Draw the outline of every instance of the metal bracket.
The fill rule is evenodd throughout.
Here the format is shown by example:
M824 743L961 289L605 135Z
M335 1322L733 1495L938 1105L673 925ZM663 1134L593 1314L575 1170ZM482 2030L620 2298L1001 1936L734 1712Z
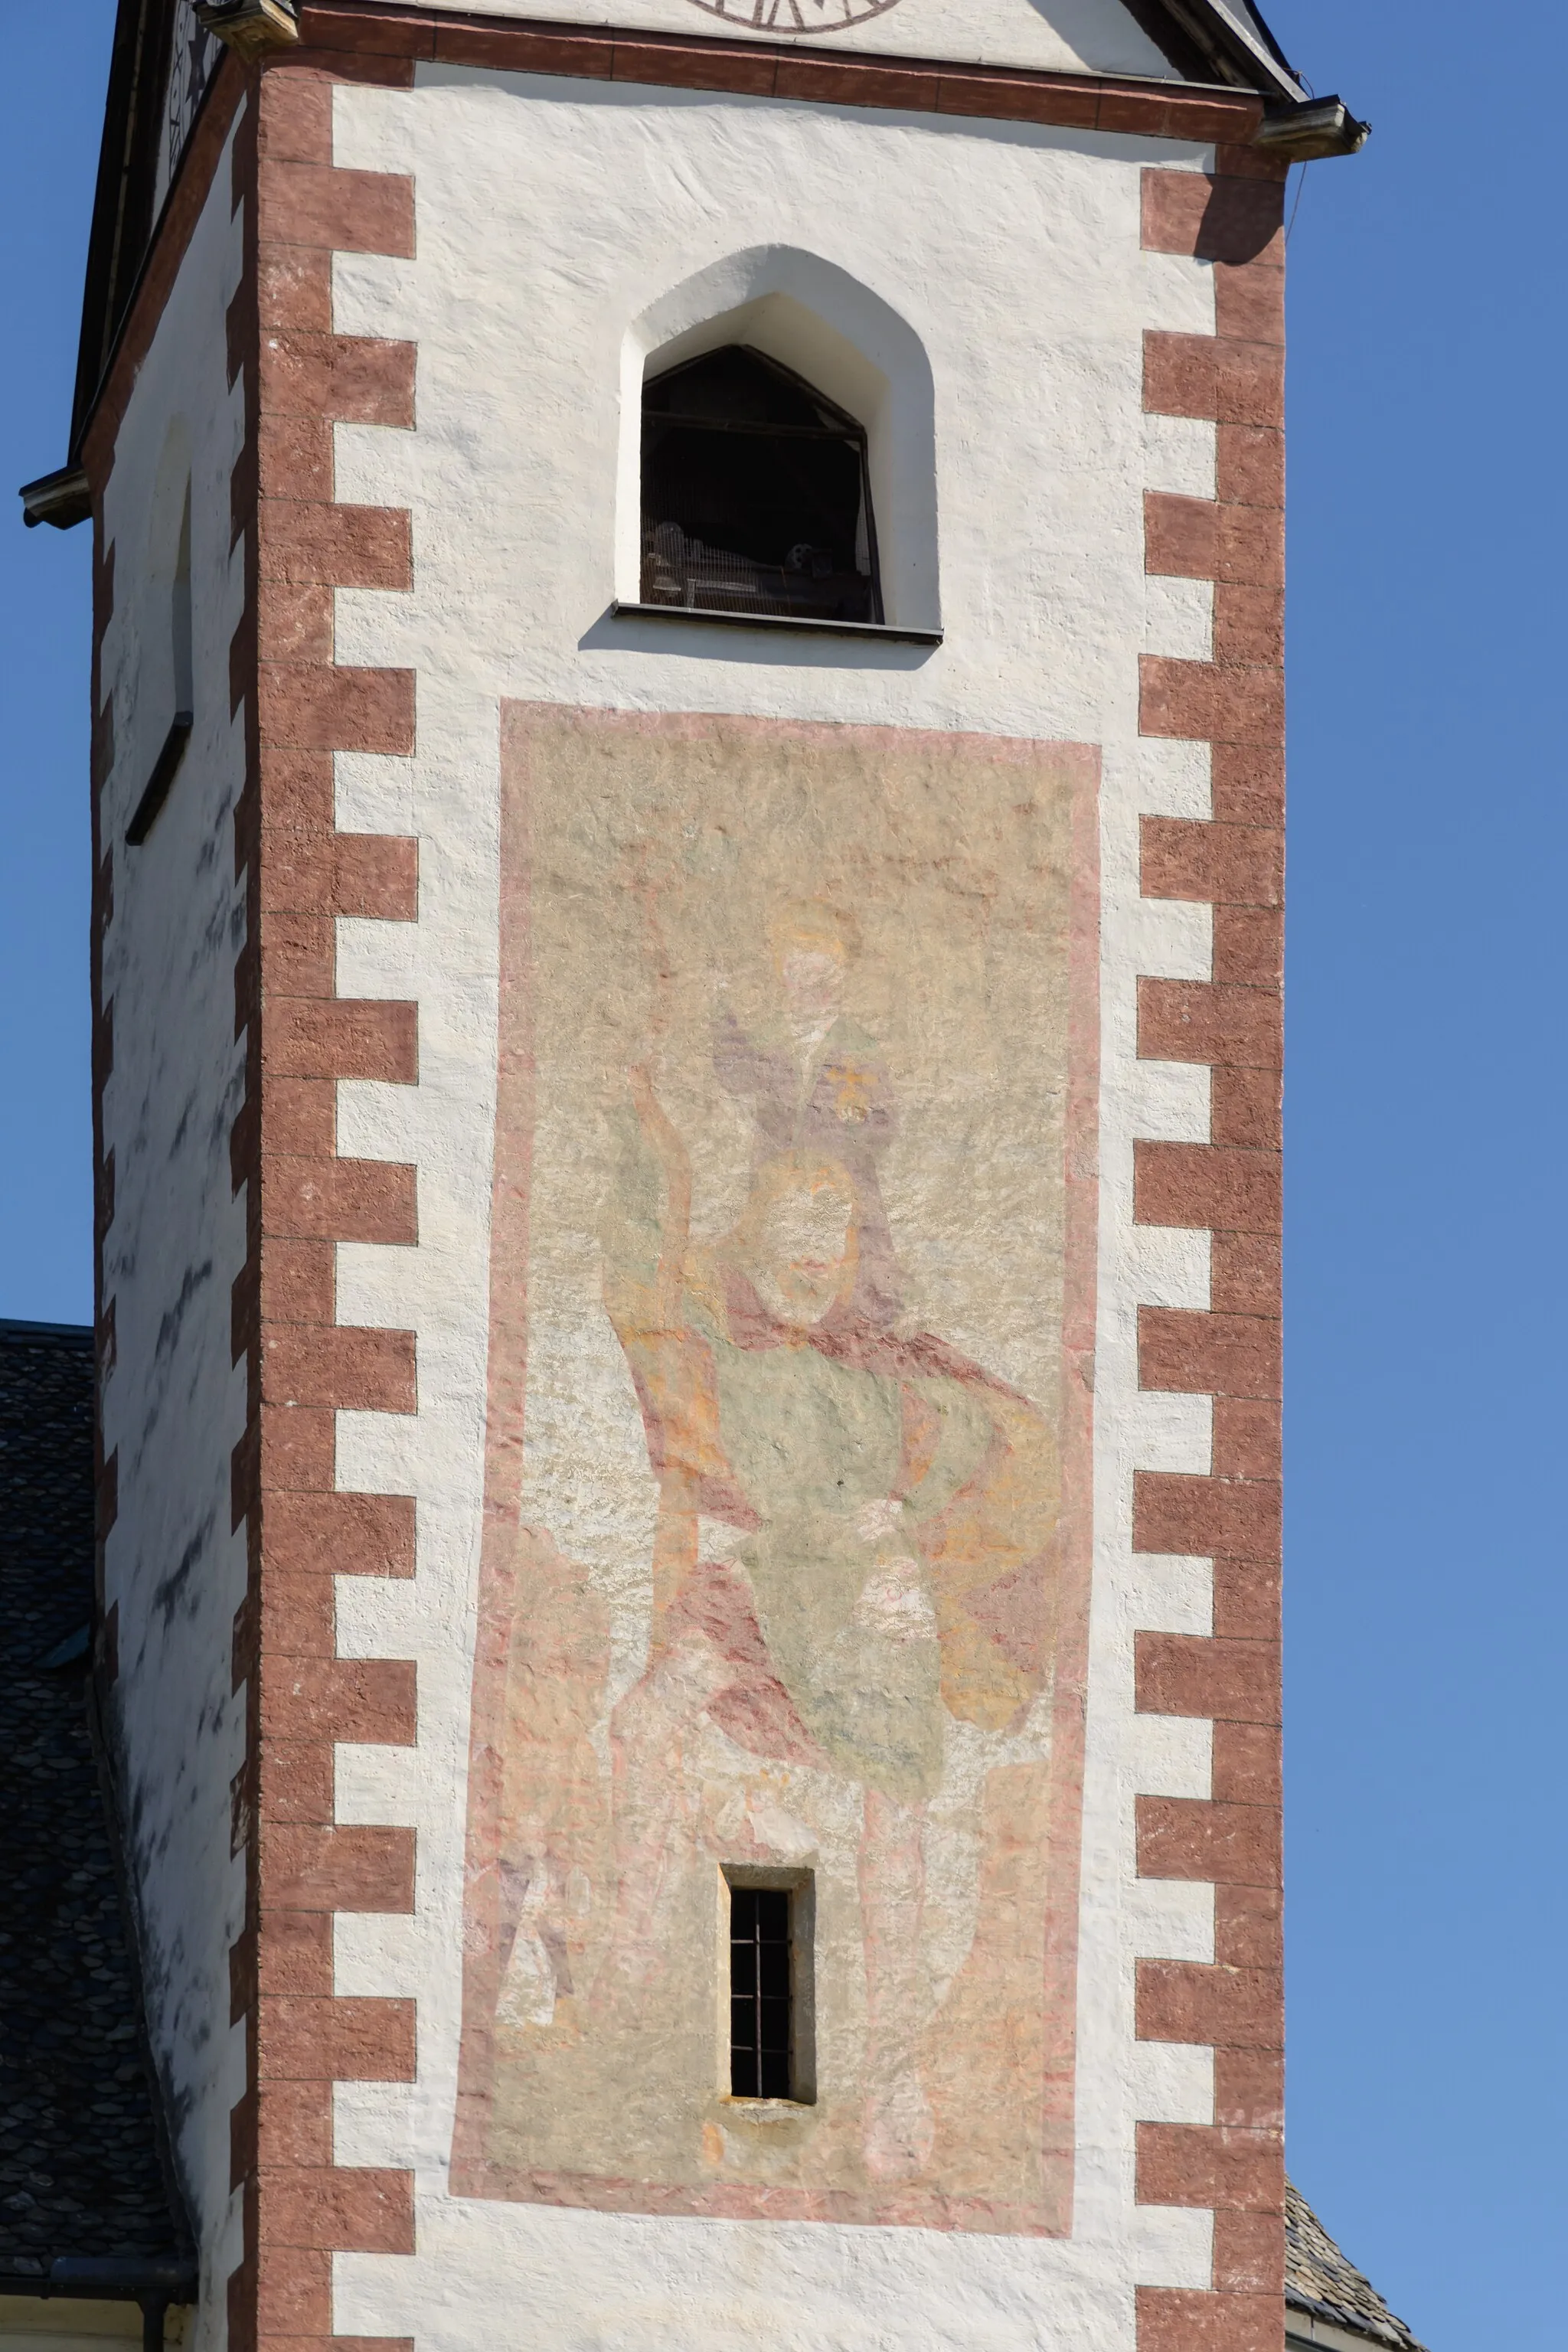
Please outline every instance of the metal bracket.
M1354 154L1366 144L1371 126L1353 118L1337 95L1319 100L1268 109L1252 143L1297 163Z
M20 488L26 526L32 528L45 522L63 530L90 518L91 506L89 487L85 470L79 466L68 466Z
M300 38L299 21L290 0L195 0L195 10L198 22L247 62L254 61L268 50L296 44Z

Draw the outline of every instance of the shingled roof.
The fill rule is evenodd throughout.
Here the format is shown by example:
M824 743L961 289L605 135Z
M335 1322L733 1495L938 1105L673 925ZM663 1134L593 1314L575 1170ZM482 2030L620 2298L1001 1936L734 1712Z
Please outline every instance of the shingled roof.
M189 2251L167 2184L114 1855L89 1723L86 1675L93 1582L93 1360L89 1329L0 1321L0 1852L5 1855L5 1897L0 1918L0 2291L28 2293L33 2280L58 2287L84 2263L113 2264L127 2283L101 2290L133 2294L135 2276L183 2267Z
M1286 2299L1289 2308L1391 2352L1425 2352L1408 2327L1395 2316L1364 2275L1349 2262L1296 2188L1288 2182Z

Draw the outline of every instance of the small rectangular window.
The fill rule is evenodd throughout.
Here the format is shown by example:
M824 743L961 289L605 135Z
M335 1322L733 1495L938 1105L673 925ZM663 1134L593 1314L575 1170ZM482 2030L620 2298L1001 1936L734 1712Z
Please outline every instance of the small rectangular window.
M794 1895L790 1889L731 1885L731 2091L736 2097L789 2099L795 2095L794 2057Z

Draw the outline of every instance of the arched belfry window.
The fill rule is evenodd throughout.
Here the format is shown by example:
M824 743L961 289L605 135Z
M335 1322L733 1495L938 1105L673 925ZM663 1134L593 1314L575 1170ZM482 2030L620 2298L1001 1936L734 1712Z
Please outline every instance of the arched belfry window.
M752 349L735 344L711 352L648 380L643 392L641 600L647 605L863 624L882 622L865 428L792 371Z

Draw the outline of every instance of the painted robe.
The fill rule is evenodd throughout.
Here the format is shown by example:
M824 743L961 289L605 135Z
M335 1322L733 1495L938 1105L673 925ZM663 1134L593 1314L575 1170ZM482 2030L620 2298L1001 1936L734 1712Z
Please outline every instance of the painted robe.
M656 1647L704 1635L731 1670L706 1711L742 1745L761 1755L828 1767L905 1803L931 1796L943 1768L942 1712L994 1731L1015 1724L1048 1677L1054 1620L1058 1473L1047 1419L1026 1399L932 1335L892 1336L860 1311L855 1291L818 1323L803 1328L773 1319L749 1276L737 1234L710 1246L687 1245L672 1273L663 1248L661 1179L632 1137L626 1174L642 1246L606 1264L605 1300L635 1380L661 1502L656 1567ZM891 1526L862 1533L867 1506L886 1503Z

